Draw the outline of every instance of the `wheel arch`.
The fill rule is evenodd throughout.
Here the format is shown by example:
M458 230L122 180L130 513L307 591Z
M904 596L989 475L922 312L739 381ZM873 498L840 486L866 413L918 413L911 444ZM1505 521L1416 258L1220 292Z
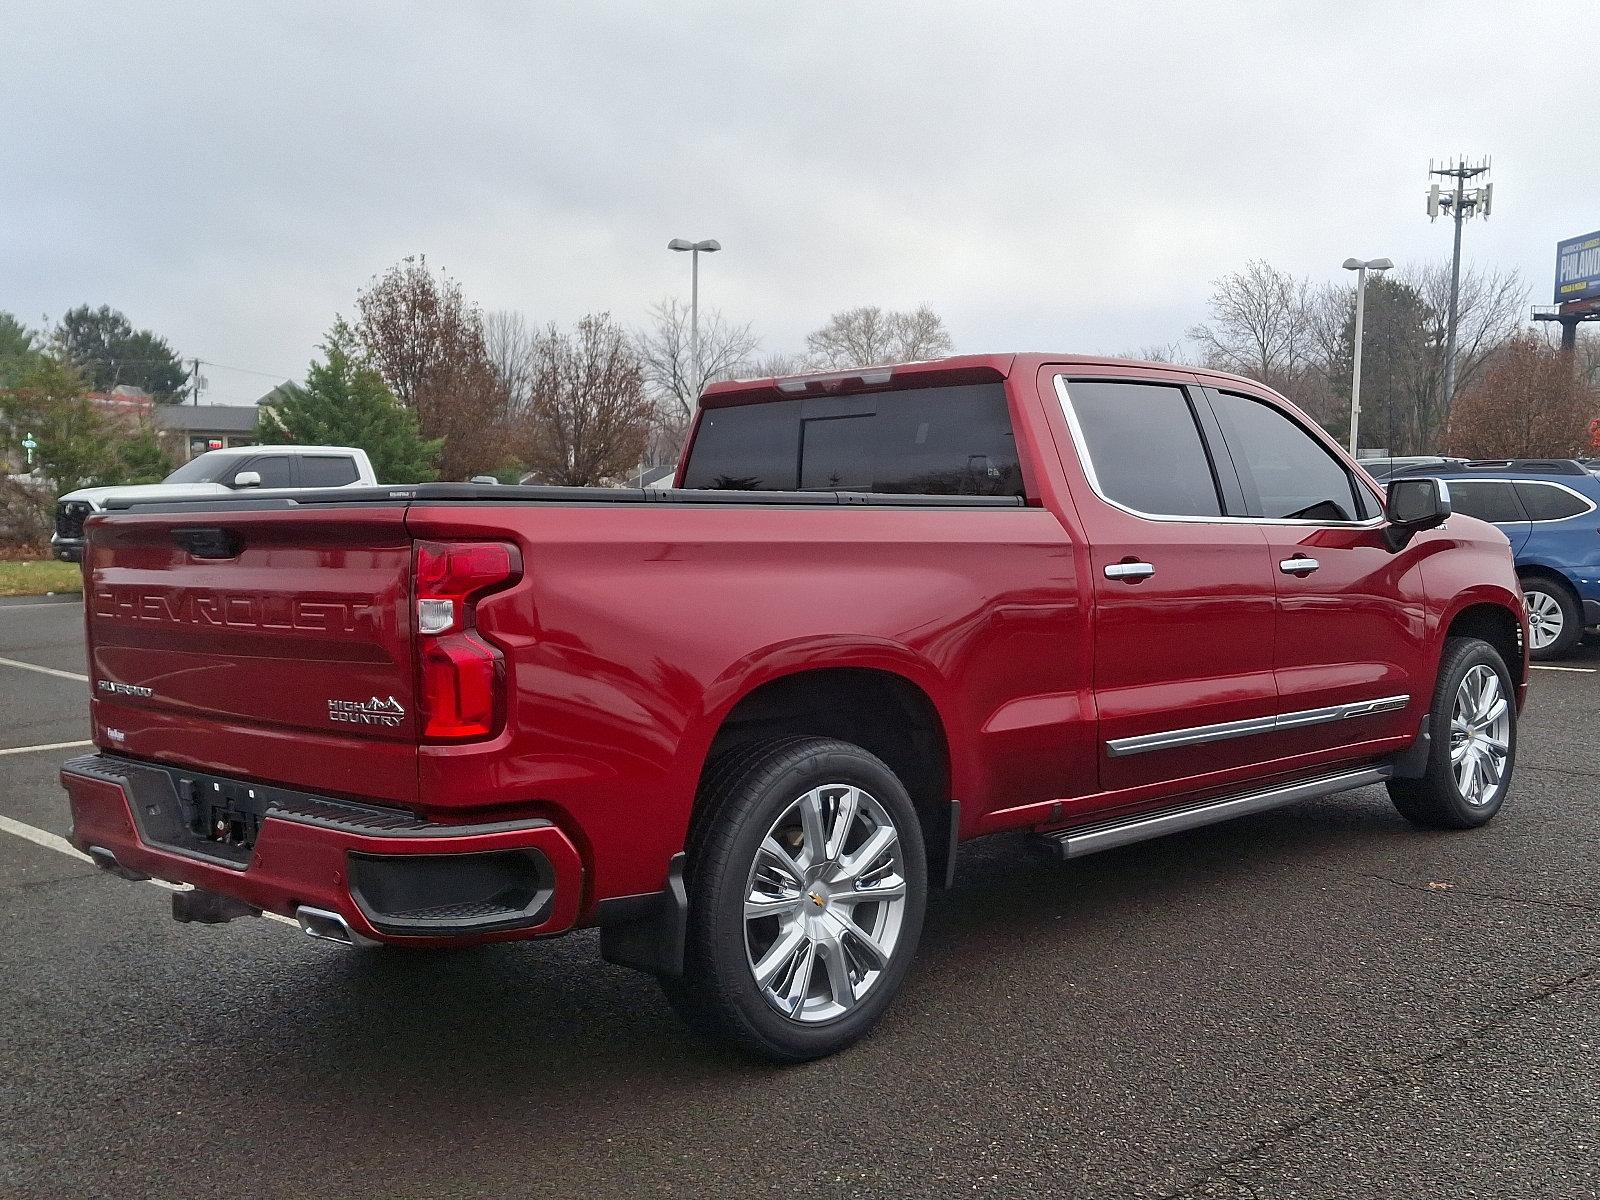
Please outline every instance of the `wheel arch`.
M929 879L936 884L948 879L959 825L955 797L959 771L948 711L938 702L944 685L931 666L898 648L860 647L856 653L797 657L791 652L772 656L757 669L745 672L737 687L726 688L703 737L697 780L703 780L712 763L739 746L770 738L794 736L834 737L860 746L883 760L907 788L921 822L928 854ZM696 822L706 817L698 783L690 822L690 842Z
M1525 681L1527 673L1525 622L1523 614L1500 598L1469 598L1464 599L1450 614L1444 624L1444 637L1475 637L1488 643L1498 651L1518 686Z

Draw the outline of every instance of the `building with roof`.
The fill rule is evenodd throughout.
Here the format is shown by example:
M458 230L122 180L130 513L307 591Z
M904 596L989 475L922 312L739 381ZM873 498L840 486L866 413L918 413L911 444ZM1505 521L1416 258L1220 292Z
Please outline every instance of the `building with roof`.
M182 463L210 450L255 445L258 440L258 408L254 405L181 405L155 405L151 413L151 419L160 441L174 462Z

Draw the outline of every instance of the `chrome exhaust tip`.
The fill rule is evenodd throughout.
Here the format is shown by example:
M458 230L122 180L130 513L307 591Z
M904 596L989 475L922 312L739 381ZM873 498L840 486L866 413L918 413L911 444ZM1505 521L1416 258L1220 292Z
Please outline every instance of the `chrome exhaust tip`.
M333 942L352 948L374 944L370 940L352 930L344 917L337 912L301 905L295 911L295 918L301 930L311 937Z

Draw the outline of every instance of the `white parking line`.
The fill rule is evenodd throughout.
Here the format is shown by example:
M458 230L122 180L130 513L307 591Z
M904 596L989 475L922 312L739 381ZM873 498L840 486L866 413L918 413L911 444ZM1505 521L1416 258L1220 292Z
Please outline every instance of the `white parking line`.
M5 756L92 746L92 742L88 740L71 741L12 748L0 748L0 756Z
M1530 664L1531 669L1575 673L1596 673L1600 669L1540 664Z
M0 657L0 666L5 666L37 672L43 674L81 682L89 682L87 675L50 668L27 662Z
M56 852L85 863L93 863L93 858L79 851L62 837L18 821L0 814L0 832L6 832L36 845ZM179 892L192 890L189 884L175 884L153 878L143 881L168 891ZM262 912L260 916L298 928L298 923L292 919L272 912Z

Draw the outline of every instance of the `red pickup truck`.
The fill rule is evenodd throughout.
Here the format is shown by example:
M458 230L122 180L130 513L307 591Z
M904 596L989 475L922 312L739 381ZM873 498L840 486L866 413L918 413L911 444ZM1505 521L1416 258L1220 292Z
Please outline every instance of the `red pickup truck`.
M902 982L918 940L928 889L949 882L963 840L1023 829L1066 858L1379 781L1411 822L1440 829L1480 826L1503 804L1527 676L1522 597L1506 539L1490 525L1451 513L1445 484L1399 480L1384 494L1317 426L1259 384L1210 371L1078 357L1005 354L711 387L670 491L434 485L129 504L87 523L86 606L95 753L64 765L76 844L112 872L194 884L174 900L179 918L216 921L267 910L344 944L445 945L542 937L596 925L605 958L656 973L680 1013L758 1053L791 1061L836 1051L870 1029Z

